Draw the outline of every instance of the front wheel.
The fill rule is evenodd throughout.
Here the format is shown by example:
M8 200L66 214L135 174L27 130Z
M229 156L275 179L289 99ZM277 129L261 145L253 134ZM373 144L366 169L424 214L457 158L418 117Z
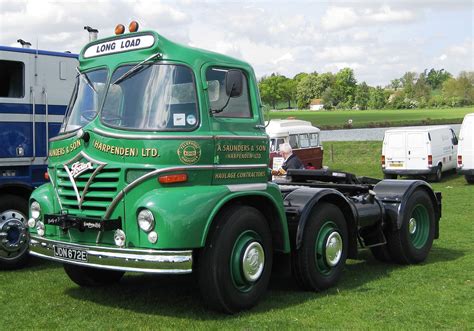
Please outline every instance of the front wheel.
M27 229L28 201L22 198L14 195L4 195L0 197L0 269L14 269L22 267L27 263L29 258L28 247L28 233Z
M308 290L324 290L336 284L341 277L347 256L348 244L348 232L346 222L343 214L339 208L332 204L323 202L316 205L316 209L310 217L305 227L301 246L296 252L293 257L293 270L296 280L303 289Z
M64 264L64 269L66 273L73 282L81 286L86 287L96 287L119 282L123 276L125 272L121 271L110 270L100 269L88 267L79 266L71 264Z
M416 190L409 199L403 212L401 228L393 232L387 233L387 245L392 259L399 264L412 264L419 263L425 260L431 248L434 239L436 222L434 212L434 206L427 192L422 190Z
M219 215L215 221L216 226L210 234L206 246L199 254L197 272L199 286L204 300L214 309L231 314L253 307L267 290L272 266L272 243L270 230L264 217L257 209L247 206L232 206Z

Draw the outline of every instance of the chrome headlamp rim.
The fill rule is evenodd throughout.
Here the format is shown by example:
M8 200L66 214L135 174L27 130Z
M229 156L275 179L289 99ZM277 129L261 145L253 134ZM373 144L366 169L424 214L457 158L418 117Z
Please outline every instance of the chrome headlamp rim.
M155 225L155 219L153 214L149 209L143 208L141 209L140 209L137 215L137 221L140 228L142 230L147 233L148 233L154 229Z
M35 219L36 220L40 217L41 213L41 206L38 201L33 201L30 205L30 207L31 217Z

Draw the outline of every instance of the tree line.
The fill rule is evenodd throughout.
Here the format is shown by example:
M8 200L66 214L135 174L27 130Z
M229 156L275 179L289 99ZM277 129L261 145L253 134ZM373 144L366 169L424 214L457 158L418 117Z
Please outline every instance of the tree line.
M344 68L334 74L330 72L322 73L300 73L291 78L286 77L277 73L262 77L259 81L260 92L263 103L272 108L292 108L307 109L313 99L321 99L325 109L400 109L415 108L456 107L474 104L474 72L463 71L456 77L445 70L427 69L420 73L406 72L402 77L394 79L386 86L370 86L364 82L358 83L352 69Z

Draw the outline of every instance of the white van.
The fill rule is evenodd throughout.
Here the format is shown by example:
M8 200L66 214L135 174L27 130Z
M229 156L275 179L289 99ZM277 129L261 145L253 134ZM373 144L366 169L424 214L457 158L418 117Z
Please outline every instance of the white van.
M457 168L459 173L465 175L466 181L471 184L474 184L474 113L470 113L465 116L462 124L460 132L458 153L457 160L458 165Z
M442 172L456 168L456 161L458 140L454 131L450 126L433 126L432 127L408 128L392 129L385 132L382 149L382 156L381 158L382 168L385 178L396 179L398 175L425 175L434 181L440 181L442 176Z

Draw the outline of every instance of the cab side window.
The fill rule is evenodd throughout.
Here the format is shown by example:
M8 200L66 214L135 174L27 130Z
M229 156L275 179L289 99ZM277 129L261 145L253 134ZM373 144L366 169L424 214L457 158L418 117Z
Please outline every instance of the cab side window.
M223 110L219 111L214 114L215 117L246 118L250 118L252 115L250 105L247 79L246 75L242 72L243 76L242 94L237 97L230 98L228 105L224 106L229 98L226 92L226 88L225 83L226 79L226 75L229 69L213 67L207 69L206 78L208 85L208 92L210 107L213 110Z
M2 74L2 78L0 81L0 97L11 98L23 98L24 94L24 63L15 61L0 60L0 71Z
M298 139L297 135L290 135L289 138L289 143L292 148L292 149L299 148L298 145Z

